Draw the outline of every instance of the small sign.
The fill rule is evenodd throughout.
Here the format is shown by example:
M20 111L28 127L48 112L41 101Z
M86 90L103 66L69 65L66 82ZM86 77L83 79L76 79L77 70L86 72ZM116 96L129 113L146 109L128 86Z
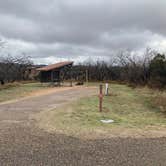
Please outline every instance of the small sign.
M109 119L107 120L99 120L103 123L107 123L105 124L111 123L115 122L113 121L115 120Z

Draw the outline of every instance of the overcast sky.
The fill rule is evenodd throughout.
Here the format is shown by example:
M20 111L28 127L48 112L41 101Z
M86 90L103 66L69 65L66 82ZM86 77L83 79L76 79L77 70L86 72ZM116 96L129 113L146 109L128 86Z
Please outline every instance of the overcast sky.
M45 63L49 64L55 62L63 60L69 60L82 61L88 58L95 60L98 59L107 59L115 54L119 50L128 49L140 52L147 47L149 47L166 52L166 0L0 0L0 38L7 41L6 51L16 55L23 52L28 55L31 56L36 63Z

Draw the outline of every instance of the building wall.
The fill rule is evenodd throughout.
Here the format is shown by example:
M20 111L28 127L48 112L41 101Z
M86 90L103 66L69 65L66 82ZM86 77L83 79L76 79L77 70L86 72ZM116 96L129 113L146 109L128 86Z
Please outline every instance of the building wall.
M41 71L40 74L40 81L43 82L56 82L60 81L60 71Z

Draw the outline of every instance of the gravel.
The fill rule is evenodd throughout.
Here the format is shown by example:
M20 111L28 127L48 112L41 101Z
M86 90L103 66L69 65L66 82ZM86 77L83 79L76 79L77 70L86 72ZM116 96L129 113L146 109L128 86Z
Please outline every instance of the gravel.
M47 166L95 166L144 166L166 166L166 138L121 138L117 137L108 139L84 140L80 138L76 138L69 136L55 133L51 134L36 127L34 119L29 119L30 114L40 111L37 106L40 102L45 109L50 104L56 106L72 100L78 97L86 96L86 94L94 93L94 89L89 89L89 92L85 94L81 88L71 92L71 90L43 96L0 106L0 166L12 165L29 166L33 165L36 166L42 165ZM23 108L25 104L26 109Z

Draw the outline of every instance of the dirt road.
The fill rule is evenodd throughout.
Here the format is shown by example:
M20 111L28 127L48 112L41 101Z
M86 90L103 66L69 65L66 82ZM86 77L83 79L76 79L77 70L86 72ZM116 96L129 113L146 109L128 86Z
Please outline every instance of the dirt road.
M64 166L62 165L85 166L112 166L116 165L127 166L133 165L144 166L162 166L166 166L166 138L148 138L144 139L122 138L116 138L100 140L84 140L64 135L52 134L46 132L36 127L35 126L35 121L29 117L32 114L47 109L51 109L76 99L80 97L84 97L88 95L92 95L96 93L96 89L92 88L77 88L40 96L24 99L13 103L3 104L0 105L0 165L4 166L9 165L28 165L26 166L35 165L47 165Z

